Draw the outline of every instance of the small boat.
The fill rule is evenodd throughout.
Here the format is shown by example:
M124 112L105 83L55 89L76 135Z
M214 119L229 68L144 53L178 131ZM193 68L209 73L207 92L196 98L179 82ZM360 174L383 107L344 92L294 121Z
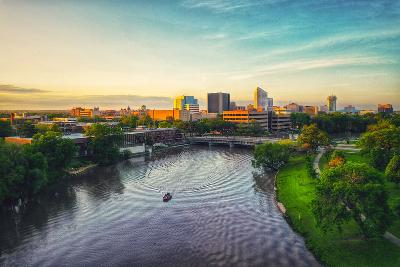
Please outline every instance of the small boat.
M172 195L170 193L166 193L163 197L163 202L167 202L172 199Z

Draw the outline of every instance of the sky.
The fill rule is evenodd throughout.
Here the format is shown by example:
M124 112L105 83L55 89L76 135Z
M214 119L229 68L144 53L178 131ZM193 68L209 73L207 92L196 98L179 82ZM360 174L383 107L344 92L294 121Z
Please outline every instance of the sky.
M376 109L378 103L391 103L396 109L400 109L400 0L378 0L374 1L334 0L175 0L0 0L0 109L67 109L73 106L100 106L100 109L127 107L136 108L143 104L151 108L173 108L172 98L178 95L195 95L204 108L207 92L229 92L232 99L240 104L251 102L254 88L261 86L277 104L282 105L292 102L313 105L325 104L327 95L334 94L338 97L338 108L351 104L360 109Z

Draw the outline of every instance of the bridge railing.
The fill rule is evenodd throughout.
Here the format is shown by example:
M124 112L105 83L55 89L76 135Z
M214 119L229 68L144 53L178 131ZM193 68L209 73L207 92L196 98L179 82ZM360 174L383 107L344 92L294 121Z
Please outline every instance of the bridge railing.
M257 144L265 142L275 142L280 139L276 139L264 137L253 137L233 136L204 136L200 137L193 137L189 138L190 141L207 142L212 142L233 143L252 143Z

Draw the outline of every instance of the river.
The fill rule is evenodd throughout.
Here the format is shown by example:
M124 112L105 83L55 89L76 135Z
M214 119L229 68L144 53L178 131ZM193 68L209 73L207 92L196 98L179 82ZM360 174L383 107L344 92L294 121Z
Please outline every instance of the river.
M147 159L136 158L108 167L94 169L84 176L73 179L60 185L51 193L43 193L25 206L17 213L2 211L0 221L0 266L216 266L319 266L305 246L303 239L291 229L276 207L273 175L261 175L251 167L252 152L247 149L220 147L191 147L171 150ZM174 196L170 202L162 203L162 195L169 191Z

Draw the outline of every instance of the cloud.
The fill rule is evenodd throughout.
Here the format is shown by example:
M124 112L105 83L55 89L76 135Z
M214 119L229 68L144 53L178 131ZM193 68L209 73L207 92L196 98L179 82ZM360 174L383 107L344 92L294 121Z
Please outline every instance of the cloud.
M148 96L126 95L86 95L82 96L66 95L30 95L29 98L25 96L8 94L10 95L5 95L0 98L0 109L69 109L76 106L89 107L99 107L102 109L118 109L129 106L132 108L137 108L144 104L149 108L171 109L173 106L173 99L169 97Z
M387 39L400 37L400 30L396 29L394 30L387 30L372 32L344 34L326 37L313 41L305 45L299 45L292 47L281 49L274 50L268 53L267 56L277 56L299 52L302 52L310 50L325 48L329 48L338 45L345 44L351 42L357 42L374 41Z
M309 59L304 59L289 61L281 63L273 64L267 66L263 66L250 70L235 72L231 72L223 73L224 76L228 76L229 79L234 80L240 80L247 79L273 73L289 72L304 71L313 69L332 68L330 67L344 66L367 65L392 64L396 62L390 59L379 57L369 56L355 56L351 57L347 56L342 56L340 57L331 58Z
M182 6L193 9L194 8L202 8L210 10L216 13L222 13L234 11L238 9L248 8L249 7L254 6L260 4L253 1L239 0L186 0L182 2Z
M0 93L6 93L23 94L40 93L44 93L49 92L51 91L46 90L30 88L26 88L18 87L13 85L7 84L0 84Z
M216 33L214 34L210 34L203 37L204 40L219 40L224 39L228 36L226 34L222 33Z

